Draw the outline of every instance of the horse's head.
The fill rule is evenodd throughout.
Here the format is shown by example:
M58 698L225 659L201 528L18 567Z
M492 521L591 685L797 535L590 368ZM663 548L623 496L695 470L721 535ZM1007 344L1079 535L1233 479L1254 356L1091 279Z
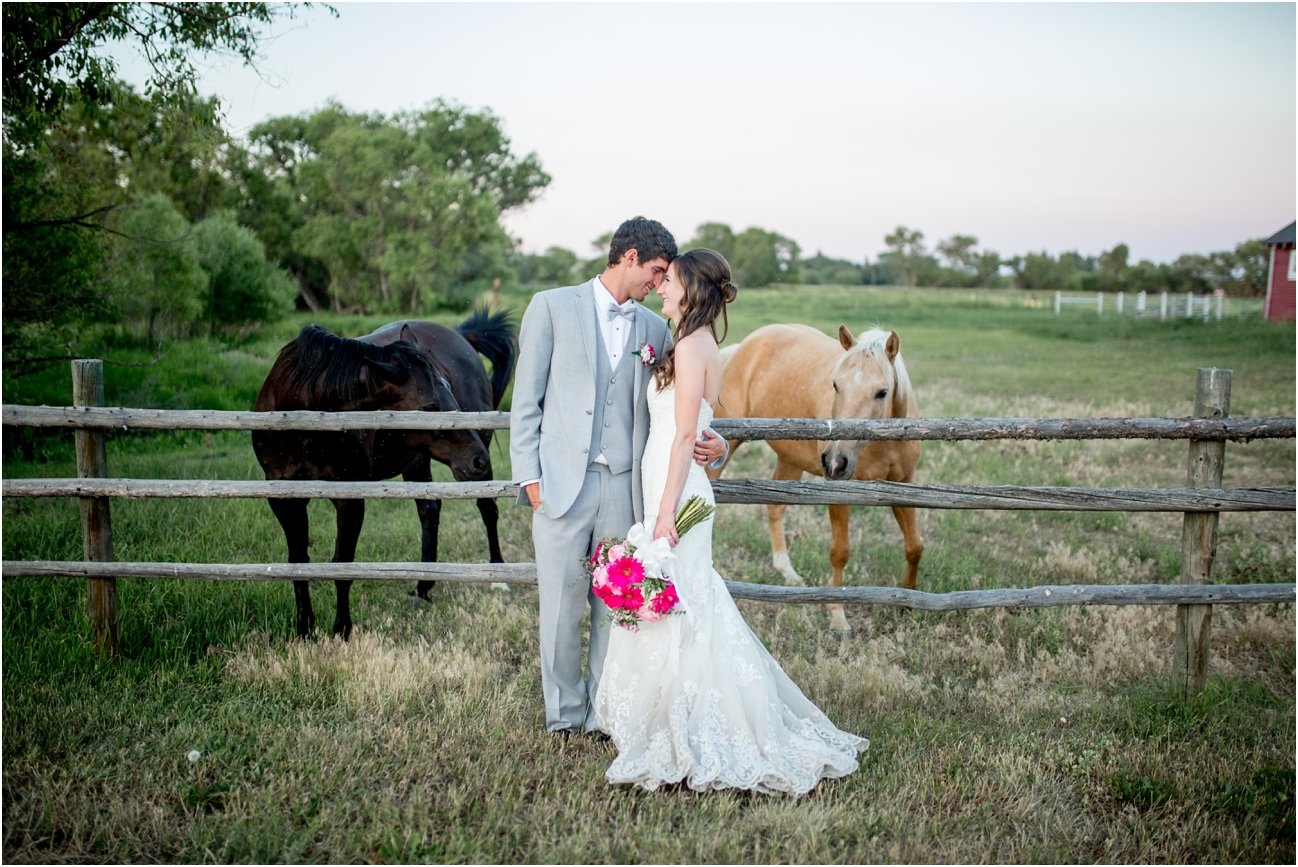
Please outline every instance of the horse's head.
M403 326L399 340L386 347L386 360L366 358L361 376L371 378L366 409L400 411L444 412L461 410L445 372L430 353L426 352L408 326ZM432 458L447 465L458 481L485 479L490 473L489 455L482 438L475 430L414 430L394 432L408 450L426 453Z
M873 329L864 333L858 341L845 326L840 325L839 340L845 352L835 365L831 373L834 392L832 419L868 419L897 417L904 414L905 396L902 392L909 384L899 352L899 339L896 332ZM861 452L868 440L837 440L828 442L820 455L824 478L832 480L852 479Z

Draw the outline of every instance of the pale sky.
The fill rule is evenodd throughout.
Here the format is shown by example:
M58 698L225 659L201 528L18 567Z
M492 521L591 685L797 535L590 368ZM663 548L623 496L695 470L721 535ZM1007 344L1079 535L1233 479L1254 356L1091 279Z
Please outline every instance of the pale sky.
M928 246L959 232L1006 256L1036 251L1098 253L1126 241L1133 259L1171 260L1182 253L1220 251L1279 230L1295 218L1295 7L1294 3L1006 4L760 3L341 3L337 19L316 7L275 25L255 73L226 61L204 62L200 90L224 100L229 129L237 134L269 116L310 113L332 96L353 111L413 110L438 97L498 115L516 153L536 152L553 180L537 202L506 215L505 226L532 253L556 244L590 257L592 240L634 214L660 219L684 245L703 221L774 230L797 241L804 254L874 260L897 224L923 230Z

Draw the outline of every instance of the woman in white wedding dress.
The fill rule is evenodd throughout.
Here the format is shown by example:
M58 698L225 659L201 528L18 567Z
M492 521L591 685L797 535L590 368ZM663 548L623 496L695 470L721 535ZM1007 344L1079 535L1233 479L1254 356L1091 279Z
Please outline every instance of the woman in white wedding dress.
M821 780L841 777L854 771L869 740L839 730L794 684L747 626L712 563L712 519L708 519L679 538L673 520L680 503L694 493L714 503L709 479L691 457L695 435L710 423L721 383L721 362L715 322L736 295L726 259L711 250L697 248L673 260L658 291L678 339L659 364L649 385L650 432L642 460L645 526L673 542L675 556L663 569L675 583L680 600L678 611L660 621L643 623L637 632L613 627L596 702L597 725L613 739L618 755L605 774L610 783L635 784L650 790L680 782L696 791L731 788L796 795L806 794Z

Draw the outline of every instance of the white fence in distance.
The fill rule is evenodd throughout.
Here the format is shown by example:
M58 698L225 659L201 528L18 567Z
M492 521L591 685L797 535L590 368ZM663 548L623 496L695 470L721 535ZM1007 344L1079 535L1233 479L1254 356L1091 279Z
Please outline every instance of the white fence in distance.
M1226 300L1224 294L1197 295L1193 293L1175 294L1164 292L1152 297L1144 291L1135 294L1133 304L1127 305L1126 293L1120 291L1111 296L1110 308L1120 315L1126 314L1141 317L1156 317L1162 320L1173 319L1196 318L1222 320L1226 314ZM1066 305L1082 305L1094 308L1097 315L1103 315L1106 307L1106 293L1096 293L1089 295L1067 295L1057 290L1054 294L1054 311L1057 316Z

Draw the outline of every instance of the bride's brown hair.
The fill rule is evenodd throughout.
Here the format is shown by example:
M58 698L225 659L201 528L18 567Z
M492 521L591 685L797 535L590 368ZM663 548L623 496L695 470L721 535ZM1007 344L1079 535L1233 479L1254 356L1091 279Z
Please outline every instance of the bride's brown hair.
M672 260L677 278L683 288L680 316L673 345L663 356L654 373L659 389L665 388L674 381L674 358L676 343L699 328L708 328L719 344L728 335L728 318L725 307L737 297L737 288L731 281L731 269L725 258L713 250L698 248L687 252ZM716 322L720 315L723 325L721 336L717 335Z

